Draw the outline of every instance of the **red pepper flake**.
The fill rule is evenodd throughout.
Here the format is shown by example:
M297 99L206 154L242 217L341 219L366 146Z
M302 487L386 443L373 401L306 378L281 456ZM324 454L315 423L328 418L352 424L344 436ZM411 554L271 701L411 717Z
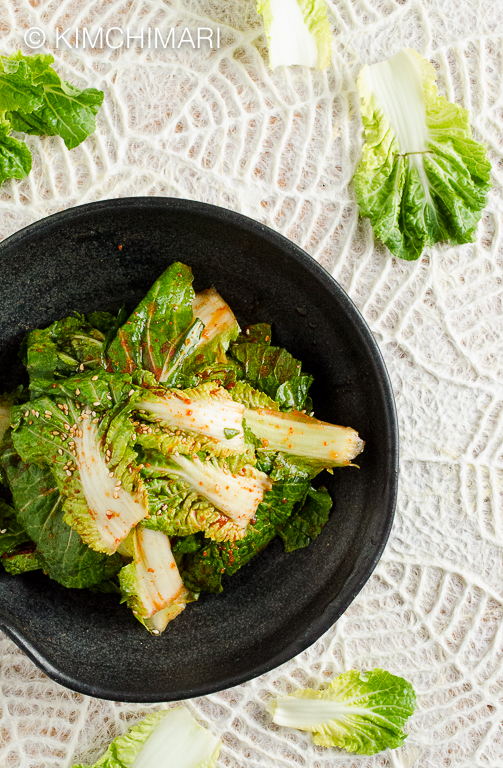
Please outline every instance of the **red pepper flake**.
M155 572L153 568L148 568L148 572L153 573Z
M283 504L287 503L287 499L285 498L283 498L282 501Z
M124 246L120 245L118 247L119 251L122 251L123 247Z

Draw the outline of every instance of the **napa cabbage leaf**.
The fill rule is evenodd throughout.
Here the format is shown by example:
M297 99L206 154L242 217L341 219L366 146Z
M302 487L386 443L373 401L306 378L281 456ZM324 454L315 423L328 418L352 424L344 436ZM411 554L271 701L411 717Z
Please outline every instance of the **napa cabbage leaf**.
M490 166L484 146L473 139L467 110L438 94L434 67L414 50L404 49L387 60L363 68L358 79L365 139L361 159L354 177L355 191L361 215L370 218L375 234L385 243L394 255L407 260L417 259L426 246L445 241L457 244L473 241L490 184Z
M276 724L312 732L315 745L327 747L340 747L349 752L367 755L373 755L387 748L396 748L402 745L406 737L402 729L406 721L414 712L416 697L412 685L404 679L381 669L375 669L367 674L352 670L339 675L328 687L321 690L300 689L287 696L281 696L270 700L267 707Z
M170 768L214 768L220 751L221 743L218 738L197 723L186 708L179 707L152 712L128 730L126 734L117 737L98 761L92 765L76 765L72 768L134 768L165 768L168 754Z
M257 0L257 11L262 14L269 50L269 67L274 70L278 66L300 65L322 69L328 65L331 57L331 31L327 16L326 0Z

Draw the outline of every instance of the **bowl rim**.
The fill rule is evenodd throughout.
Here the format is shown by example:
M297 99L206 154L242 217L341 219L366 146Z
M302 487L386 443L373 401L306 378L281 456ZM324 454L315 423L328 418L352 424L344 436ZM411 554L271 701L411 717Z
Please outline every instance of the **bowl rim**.
M395 399L388 372L382 354L366 321L344 289L327 270L298 245L270 227L243 214L211 204L183 198L150 196L105 199L71 207L30 223L0 242L0 262L5 253L26 239L30 240L66 222L75 222L91 213L130 208L165 209L197 215L227 223L252 235L266 240L308 271L311 276L331 292L336 294L370 356L381 392L391 451L388 457L389 471L382 504L387 510L387 520L370 556L366 551L360 552L342 589L311 622L306 630L264 662L236 675L230 676L222 683L205 684L189 689L171 692L165 696L109 688L88 683L59 670L48 661L37 647L9 624L5 617L0 618L0 629L53 681L79 693L97 698L134 703L156 703L182 700L202 696L236 686L263 675L295 657L317 641L343 614L371 576L381 557L388 540L393 523L397 501L399 456L398 427ZM353 581L352 576L358 572L360 576Z

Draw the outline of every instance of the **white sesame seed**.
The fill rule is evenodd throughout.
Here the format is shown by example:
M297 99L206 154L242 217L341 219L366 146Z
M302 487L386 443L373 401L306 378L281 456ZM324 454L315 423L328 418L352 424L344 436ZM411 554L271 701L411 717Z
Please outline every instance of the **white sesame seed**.
M24 415L24 416L26 419L29 415L30 411L28 410L27 410Z
M130 397L134 394L134 389L131 389L128 394L129 398Z
M95 406L97 406L101 405L101 402L100 401L95 401L97 402L93 402L94 407Z
M77 396L80 395L80 390L78 387L75 391L75 393Z
M5 528L1 530L0 531L1 534L5 534L7 531L7 529Z
M109 474L109 477L114 477L114 473L115 472L111 471L107 474Z
M84 371L84 364L80 364L79 369L79 370Z
M217 494L220 490L220 486L217 484L215 484L215 492L217 492Z
M158 629L153 629L151 633L156 635L161 633L160 632Z
M58 449L58 454L63 455L63 453L62 449Z
M67 476L72 476L72 472L68 469L66 471Z
M96 375L91 378L92 381L96 381L98 379L98 375Z

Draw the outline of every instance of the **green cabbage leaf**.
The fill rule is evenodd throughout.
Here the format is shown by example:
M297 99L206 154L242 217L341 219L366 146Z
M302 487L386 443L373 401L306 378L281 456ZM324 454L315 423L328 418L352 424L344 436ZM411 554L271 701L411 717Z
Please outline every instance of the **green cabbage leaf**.
M308 392L313 380L312 376L302 372L302 364L283 348L271 346L270 341L271 335L270 326L261 323L256 333L253 326L247 329L230 347L230 355L241 365L243 378L254 388L266 394L284 410L295 409L300 410L311 407L311 402L308 398Z
M367 674L352 670L340 675L324 690L300 689L289 695L272 699L267 706L276 724L312 732L315 745L327 747L339 747L349 752L367 755L373 755L387 748L393 749L402 745L406 737L402 729L406 721L414 712L416 697L412 685L407 681L381 669L375 669Z
M2 57L3 81L0 90L0 98L4 95L8 97L4 107L13 130L38 135L60 135L69 150L77 146L96 130L95 117L103 101L104 96L103 92L93 88L79 89L62 80L53 68L54 58L49 54L39 54L24 56L20 51L8 57ZM17 85L15 97L13 90Z
M157 380L169 386L176 386L184 364L191 355L199 340L203 329L203 324L199 319L194 319L192 307L195 295L192 285L192 270L187 266L175 261L158 279L119 331L107 350L108 370L130 373L138 369L151 372Z
M303 506L291 515L278 533L283 541L286 553L308 546L321 532L324 526L328 521L332 505L332 500L326 488L315 489L310 487Z
M362 216L369 217L375 233L388 247L394 255L407 260L417 259L426 246L445 241L457 244L473 241L490 184L490 168L485 146L473 140L467 110L439 95L434 67L414 50L405 49L385 61L363 68L358 79L365 139L362 156L354 178L356 196Z
M95 391L102 383L101 394L93 405L86 406L66 397L58 397L56 401L46 395L31 401L26 405L13 407L13 440L16 451L24 461L50 467L63 500L64 522L73 527L87 545L98 552L113 554L132 528L147 514L146 499L141 479L134 469L136 459L134 426L129 417L132 404L129 398L114 405L112 392L116 390L104 371L102 376L108 378L92 377L85 382ZM70 386L70 378L62 386Z
M222 578L225 574L232 575L269 544L299 504L303 505L309 486L308 481L300 482L289 481L281 483L275 483L270 491L266 493L263 500L258 506L254 522L249 524L245 538L235 541L217 542L202 538L196 533L190 543L182 539L173 546L175 557L179 551L183 556L179 567L184 585L193 592L219 592L223 591Z

